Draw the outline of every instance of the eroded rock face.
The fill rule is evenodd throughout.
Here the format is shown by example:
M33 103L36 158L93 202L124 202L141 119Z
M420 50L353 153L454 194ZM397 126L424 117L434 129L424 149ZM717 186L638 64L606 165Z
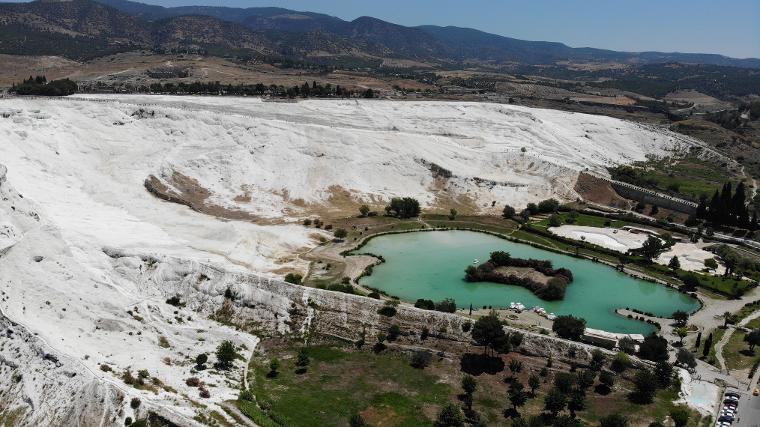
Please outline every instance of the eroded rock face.
M67 426L115 425L119 419L119 413L124 405L124 394L111 384L98 381L93 374L68 358L55 353L38 338L28 332L21 326L0 315L0 324L2 335L0 342L0 419L13 420L11 425L26 426L56 425Z
M199 263L167 258L144 261L133 255L112 253L111 257L117 270L131 279L146 284L164 297L177 295L193 309L224 323L229 323L255 334L302 334L313 332L355 342L363 338L370 347L379 333L386 333L391 325L398 325L402 333L395 344L402 348L424 348L458 354L474 350L468 324L472 320L455 314L423 310L404 305L396 306L396 314L390 318L377 312L386 303L370 298L300 286L252 274L228 272ZM518 331L525 336L519 350L527 354L584 364L588 362L595 347L506 327L509 332ZM428 328L429 334L426 340L419 339L423 328Z

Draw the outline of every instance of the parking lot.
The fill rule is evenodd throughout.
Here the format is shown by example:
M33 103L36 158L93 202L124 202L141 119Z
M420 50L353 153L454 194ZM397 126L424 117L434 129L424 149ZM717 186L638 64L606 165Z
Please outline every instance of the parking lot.
M741 393L738 407L736 419L732 425L738 427L760 427L760 396L754 396L750 393Z

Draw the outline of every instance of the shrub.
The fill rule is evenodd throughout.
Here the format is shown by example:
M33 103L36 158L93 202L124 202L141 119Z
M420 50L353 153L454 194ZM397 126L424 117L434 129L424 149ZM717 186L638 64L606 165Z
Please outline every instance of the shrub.
M554 214L549 217L548 224L553 227L558 227L562 225L562 221L559 215L555 214Z
M418 369L423 369L429 365L432 359L432 354L428 351L415 351L412 356L411 361L411 366Z
M111 372L112 370L112 369L109 365L103 364L102 363L99 367L101 371L106 372Z
M389 327L387 339L392 342L396 340L400 334L401 332L400 327L396 324L394 324Z
M199 396L202 398L210 398L210 393L208 389L204 388L200 388L199 392Z
M419 308L427 310L433 310L435 309L435 305L434 301L427 299L419 299L415 302L414 307Z
M238 396L238 400L240 400L252 402L256 399L255 398L252 392L248 390L242 390Z
M132 409L136 409L140 406L141 402L139 398L135 397L136 398L132 398L130 402L130 406Z
M295 273L289 273L285 276L284 280L289 283L300 285L302 283L302 279L303 279L302 275Z
M463 323L461 327L463 332L468 332L471 330L472 324L470 321L467 321Z
M203 353L200 353L196 358L196 366L201 367L208 361L208 357L207 354Z
M270 370L267 375L268 377L273 378L278 376L279 374L280 363L278 359L276 358L275 358L270 361Z
M186 385L190 387L196 387L200 386L201 383L199 378L195 377L191 377L186 379Z
M621 373L625 371L631 364L629 355L624 352L618 352L613 359L610 367L613 371Z
M502 214L503 217L508 219L514 217L516 213L516 211L513 207L509 205L505 205L503 209Z
M370 208L366 205L361 205L359 209L360 215L361 217L365 217L369 214L370 210Z
M438 311L452 313L456 312L456 303L453 299L449 298L447 298L437 303L436 302L435 309Z
M184 305L185 304L182 304L179 296L177 295L175 295L166 300L166 303L173 306L180 307Z
M350 417L349 423L350 427L365 427L366 423L363 417L359 414L355 414Z
M216 357L220 368L224 369L228 369L232 364L237 355L234 345L231 341L225 339L217 348L216 353Z
M465 424L464 416L460 408L452 403L445 405L438 414L434 426L437 427L463 427Z
M383 315L381 316L391 317L395 316L396 312L396 308L390 305L385 305L378 310L378 314Z
M342 228L339 228L335 230L333 234L336 239L344 239L346 238L348 234L347 230L346 230Z

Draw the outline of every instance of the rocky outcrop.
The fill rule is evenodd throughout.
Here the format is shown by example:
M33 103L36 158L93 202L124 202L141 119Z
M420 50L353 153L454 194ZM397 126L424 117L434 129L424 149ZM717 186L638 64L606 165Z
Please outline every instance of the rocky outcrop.
M2 331L0 342L0 420L11 421L7 425L22 426L59 425L81 426L100 425L117 425L121 408L126 405L123 394L116 388L109 384L98 381L95 376L80 365L54 352L38 338L0 313L0 327Z
M471 319L455 314L424 310L403 304L397 306L395 315L389 317L377 313L387 302L370 298L295 285L279 280L248 273L230 272L197 262L170 258L147 258L109 250L115 268L131 280L145 284L144 289L150 290L163 298L178 296L190 308L223 322L255 334L264 335L279 333L296 334L322 334L352 342L365 341L370 348L379 333L386 333L392 324L398 325L402 333L394 345L403 348L423 348L457 354L475 350L470 331ZM532 355L570 361L579 364L588 362L595 347L554 337L506 327L508 331L519 331L525 336L519 351ZM428 329L428 338L424 340L420 337L424 327Z

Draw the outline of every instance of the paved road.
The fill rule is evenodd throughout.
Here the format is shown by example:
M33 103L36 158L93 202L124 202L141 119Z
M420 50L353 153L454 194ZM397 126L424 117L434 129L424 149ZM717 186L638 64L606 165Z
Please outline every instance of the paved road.
M760 396L754 396L750 393L743 393L738 408L737 419L732 426L741 427L760 427Z

